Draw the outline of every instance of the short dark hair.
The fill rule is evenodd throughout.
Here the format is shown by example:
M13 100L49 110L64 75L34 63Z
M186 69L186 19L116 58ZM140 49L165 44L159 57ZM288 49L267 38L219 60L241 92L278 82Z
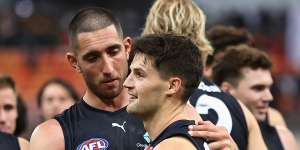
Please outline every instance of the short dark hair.
M187 37L170 34L149 34L151 35L146 35L139 38L134 41L132 49L135 55L140 53L150 57L154 59L153 64L158 71L162 79L166 79L174 75L180 77L183 81L183 85L184 91L182 96L183 100L187 101L190 96L193 92L198 86L201 80L203 67L202 64L201 55L200 51L196 45Z
M246 44L252 46L254 46L254 38L252 34L250 32L243 28L239 28L232 26L216 25L218 26L214 26L207 31L207 37L214 49L214 53L213 54L208 56L206 64L210 66L211 65L212 65L214 61L214 57L219 53L224 52L225 48L229 46L236 46L242 44Z
M41 107L42 101L42 97L46 88L47 87L52 84L56 84L60 85L64 88L65 88L68 93L72 98L75 102L79 100L79 97L75 89L66 81L62 79L58 78L54 78L50 79L43 84L39 90L37 95L37 99L38 107Z
M22 98L17 92L16 90L16 86L15 82L11 76L7 75L0 75L0 88L8 88L12 89L15 93L17 98L16 100L17 104L17 112L18 116L16 120L16 128L13 134L17 136L18 136L23 132L24 132L27 126L28 121L27 120L27 110Z
M78 45L77 36L79 33L86 32L90 32L105 28L106 27L110 25L114 25L120 37L123 38L123 34L122 29L120 23L116 17L108 10L104 8L98 7L90 7L82 9L73 17L73 18L70 23L68 33L70 45L72 49L78 49Z
M238 86L238 82L243 76L241 70L247 67L254 70L259 69L271 70L272 66L272 63L270 59L266 53L258 49L244 45L238 45L240 46L235 46L229 47L227 48L223 57L213 68L213 80L216 84L220 86L222 82L226 81L230 83L234 86Z
M15 81L12 79L13 78L8 75L0 75L0 88L8 88L6 87L13 89L14 92L16 92L16 88Z

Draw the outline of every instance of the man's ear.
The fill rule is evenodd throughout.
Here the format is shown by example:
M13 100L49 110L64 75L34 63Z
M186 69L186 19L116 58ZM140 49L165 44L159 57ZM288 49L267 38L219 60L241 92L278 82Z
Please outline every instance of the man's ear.
M125 37L123 41L123 43L124 45L127 58L128 61L130 53L132 46L133 42L132 38L128 37Z
M170 78L168 82L169 86L169 89L167 91L167 95L168 95L170 96L175 94L179 92L180 88L182 85L182 80L180 78L176 77L171 77L173 78Z
M78 72L81 73L81 69L79 65L78 64L78 60L75 53L73 52L67 52L65 56L67 59L69 63L72 67L73 68Z
M231 96L234 92L234 88L232 84L226 81L222 82L222 84L220 86L222 90L231 94Z

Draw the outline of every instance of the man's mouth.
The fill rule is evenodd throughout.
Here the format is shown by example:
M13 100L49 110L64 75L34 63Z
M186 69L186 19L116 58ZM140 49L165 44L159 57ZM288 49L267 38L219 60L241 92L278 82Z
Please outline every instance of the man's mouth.
M104 84L104 85L109 87L116 86L116 85L118 81L118 79L109 79L111 80L106 80L101 83Z
M132 94L129 93L129 99L132 100L139 98L136 96L137 95Z
M111 79L105 80L101 83L110 83L115 81L116 79L117 81L116 77L115 79Z
M262 107L257 107L257 109L258 109L260 113L267 113L268 112L268 108L270 107L264 106L260 106Z

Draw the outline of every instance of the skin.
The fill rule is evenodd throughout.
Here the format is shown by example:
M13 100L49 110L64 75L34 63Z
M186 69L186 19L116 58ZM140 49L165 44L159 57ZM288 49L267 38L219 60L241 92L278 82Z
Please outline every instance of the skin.
M159 108L161 103L166 97L162 91L166 91L168 88L168 81L163 80L159 77L159 73L149 64L144 64L144 59L145 59L144 55L136 55L132 63L130 69L131 67L132 73L128 77L124 84L124 87L128 88L129 98L130 102L126 110L131 114L145 118L152 115Z
M280 126L287 127L286 123L281 113L277 110L271 107L269 107L268 113L269 117L269 121L270 125L275 126Z
M76 53L72 50L65 55L69 63L77 72L81 74L85 81L87 86L86 92L84 98L87 104L96 108L108 111L115 111L125 106L129 103L128 98L127 90L121 86L127 74L128 66L127 61L131 47L132 40L128 37L123 39L118 36L116 30L113 26L109 26L106 28L91 32L80 33L78 36L79 49ZM63 132L58 122L54 119L50 119L36 127L30 139L30 150L54 150L52 149L63 150L65 149ZM110 51L114 52L114 47L120 48L121 52L117 55L111 55ZM96 58L101 59L94 62L89 62ZM92 51L96 56L89 56ZM99 93L96 91L104 91L104 93Z
M239 80L238 85L234 86L229 83L223 83L222 86L224 90L227 90L234 96L242 102L241 106L245 104L242 108L246 106L251 112L255 118L250 120L256 119L258 121L265 121L267 114L270 110L269 104L273 99L273 97L270 91L270 88L273 82L270 71L263 69L258 69L254 70L249 68L242 68L241 71L243 75L243 78ZM274 110L272 110L272 116L277 116L276 120L280 121L270 121L274 124L280 124L274 126L278 133L280 139L285 149L290 149L292 150L297 149L295 139L289 129L282 125L282 120L284 119L280 119ZM250 134L248 138L254 139L251 142L257 139L257 135ZM248 145L251 146L257 144L254 141L253 144L249 143ZM251 121L246 121L249 122Z
M54 84L49 84L45 89L42 95L41 112L42 110L43 118L46 120L53 118L56 115L63 112L65 110L71 106L75 103L75 101L68 92L62 85L53 83Z
M239 103L244 113L248 129L249 133L248 138L248 142L249 142L247 146L248 146L247 149L250 150L255 150L259 149L264 150L262 149L267 150L267 148L266 144L265 144L259 127L258 123L255 118L254 116L247 108L243 103L238 100Z
M0 91L0 131L11 134L13 134L15 130L16 126L16 120L18 116L17 111L17 98L16 94L14 90L8 87L4 88L1 88ZM29 150L29 143L26 139L19 137L18 138L19 145L21 150Z
M29 142L27 140L20 137L18 139L19 145L21 150L29 150Z
M16 120L18 116L17 111L17 97L15 92L13 89L6 87L8 88L1 88L0 91L0 131L11 134L13 134L15 130L16 126Z
M223 127L217 127L219 128L214 127L213 123L212 123L209 121L199 121L198 124L198 126L189 126L190 134L193 136L197 136L205 138L209 143L208 144L209 148L212 149L224 150L229 149L234 150L238 150L238 148L234 141L228 133L227 129ZM190 132L192 131L198 131L196 132Z
M78 34L77 36L79 43L79 49L77 52L71 51L66 54L67 59L73 68L82 75L86 83L87 87L85 94L83 98L87 104L95 108L110 111L115 111L127 105L128 103L127 91L122 86L124 80L127 74L128 67L127 60L129 55L129 51L131 47L131 39L127 37L123 40L118 35L114 26L110 25L108 27L91 32L86 32ZM52 149L63 150L65 149L63 132L58 122L55 119L51 119L37 126L31 137L30 144L30 150L54 150Z
M262 121L266 119L266 116L269 108L269 104L273 99L273 97L270 91L270 88L273 83L273 82L270 71L268 70L259 69L255 70L248 68L243 68L241 71L243 75L243 78L241 79L236 87L232 86L232 87L229 91L232 95L243 102L246 106L253 114L258 121Z
M185 117L185 109L187 104L181 99L182 91L183 89L182 84L182 80L178 77L171 77L167 79L162 79L159 74L158 70L152 66L153 60L146 55L142 54L136 54L130 67L131 72L124 83L124 87L128 88L130 102L127 108L128 112L139 117L143 120L145 128L149 134L149 135L152 140L156 139L161 132L168 126L172 123L178 120L185 119L190 119L190 117ZM175 148L180 149L188 149L192 150L197 148L188 140L185 138L176 136L164 140L154 147L154 150L170 150Z

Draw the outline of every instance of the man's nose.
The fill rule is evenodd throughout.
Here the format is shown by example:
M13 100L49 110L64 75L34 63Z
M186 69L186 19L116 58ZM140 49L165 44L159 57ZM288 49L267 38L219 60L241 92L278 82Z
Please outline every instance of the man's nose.
M114 69L113 68L113 60L107 56L103 56L103 65L102 63L103 67L103 70L102 70L105 75L108 75L112 73Z
M128 76L123 84L124 87L130 89L134 88L133 87L133 82L132 75L132 71Z
M0 124L4 124L7 116L5 111L4 113L4 110L0 110Z
M264 101L270 101L268 102L273 101L273 96L270 90L271 89L266 89L264 92L264 96L263 97Z

